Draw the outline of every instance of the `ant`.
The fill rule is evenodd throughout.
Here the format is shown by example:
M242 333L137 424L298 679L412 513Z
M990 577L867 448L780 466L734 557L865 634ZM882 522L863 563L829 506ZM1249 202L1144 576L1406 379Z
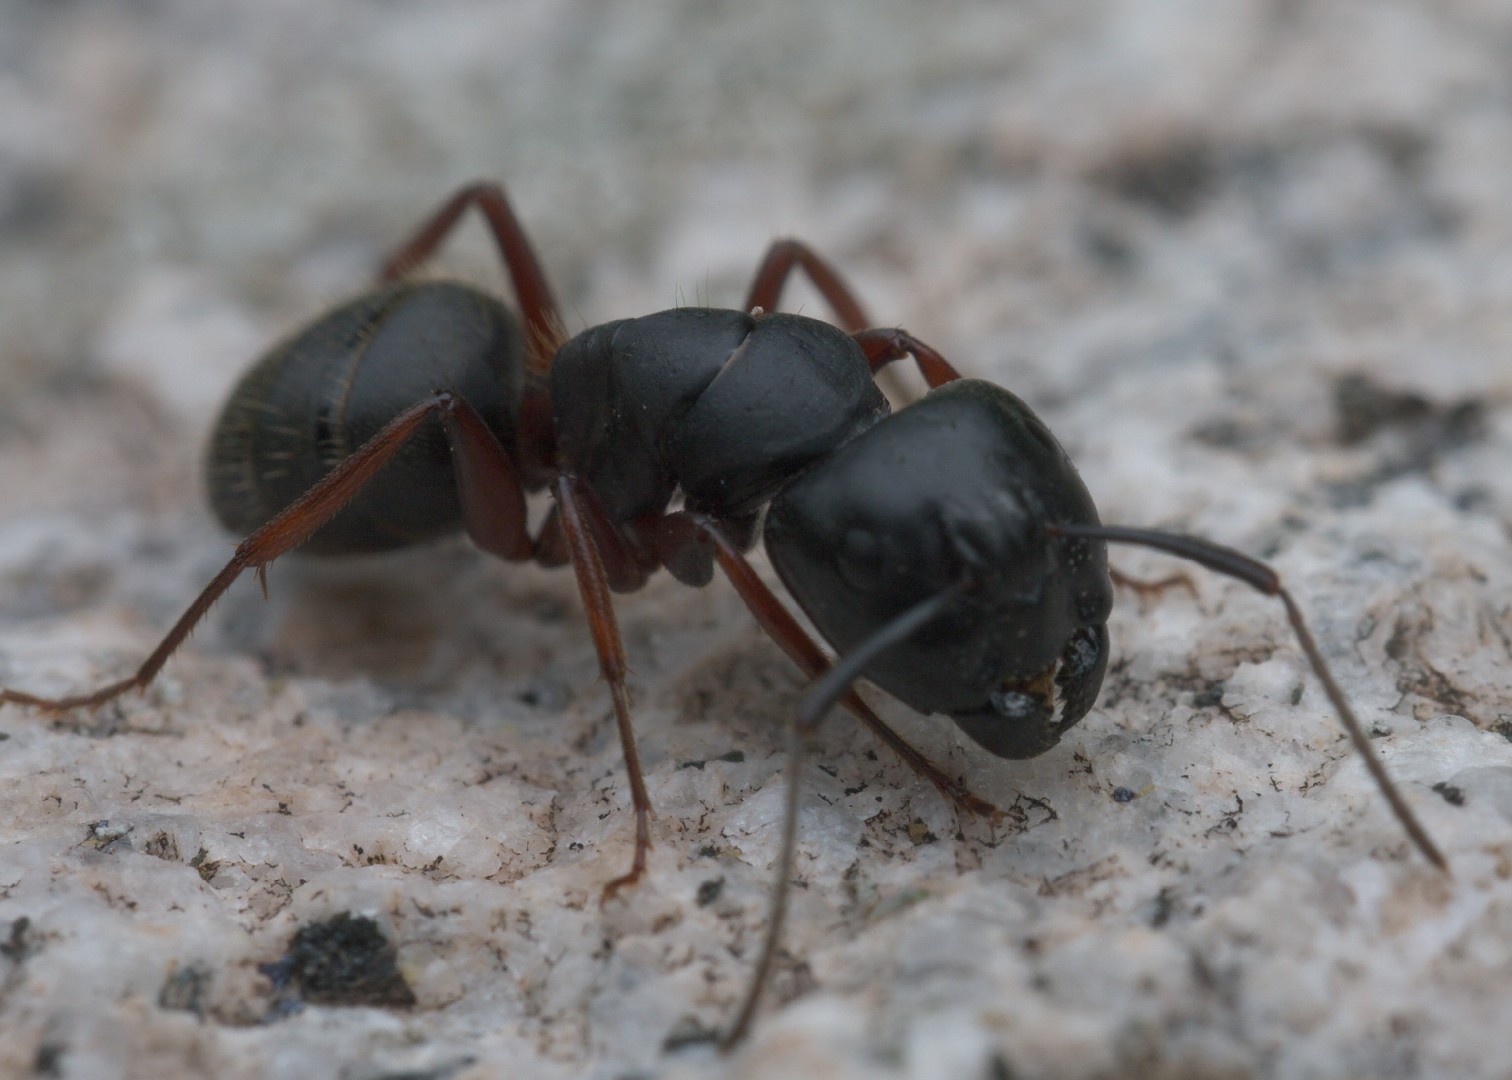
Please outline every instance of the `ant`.
M208 465L210 503L223 525L248 536L133 675L87 693L51 699L0 688L0 701L56 712L92 707L149 684L218 597L249 568L265 589L268 564L296 548L328 555L393 549L463 529L477 546L505 560L572 566L613 708L628 775L635 826L631 867L603 887L604 902L645 875L651 810L632 730L626 661L610 594L637 590L660 567L693 587L709 583L716 562L764 630L813 681L789 730L784 825L766 933L738 1016L720 1041L728 1049L749 1031L771 968L787 907L805 743L832 706L842 704L963 811L998 818L1001 812L927 761L862 702L853 685L864 677L919 712L948 714L974 742L1001 758L1028 759L1049 750L1094 704L1107 664L1112 593L1107 544L1143 545L1198 564L1280 599L1301 648L1356 749L1415 846L1438 869L1448 865L1386 774L1290 596L1273 569L1230 548L1182 535L1102 524L1082 480L1052 433L1019 398L992 383L963 378L936 350L901 329L874 329L841 275L802 242L781 239L768 249L741 310L681 308L594 326L569 340L544 272L500 185L478 183L455 192L380 270L380 286L335 309L268 351L235 388L212 434ZM483 213L510 278L520 317L484 291L453 281L412 279L471 207ZM873 377L883 366L906 357L918 367L931 391L893 416ZM745 559L759 533L785 587L839 657L833 663ZM775 312L787 279L802 269L841 324ZM525 495L548 488L554 503L533 536L528 528Z

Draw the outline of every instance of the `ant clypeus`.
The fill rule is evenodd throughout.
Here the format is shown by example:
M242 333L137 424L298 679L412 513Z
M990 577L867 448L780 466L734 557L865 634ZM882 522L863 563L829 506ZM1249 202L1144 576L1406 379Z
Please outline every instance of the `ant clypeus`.
M52 711L91 707L148 685L216 599L248 568L263 579L268 563L297 547L330 554L392 549L463 528L476 545L506 560L573 566L618 725L636 820L631 868L604 886L605 901L645 874L651 809L637 755L612 592L635 591L661 566L687 585L708 584L717 561L761 626L814 682L790 731L785 818L772 907L756 971L724 1046L738 1042L752 1021L780 935L795 844L799 772L805 741L829 707L841 702L911 766L967 812L998 813L923 758L868 709L852 686L863 676L922 713L947 713L979 745L1004 758L1030 758L1046 751L1093 706L1106 668L1112 588L1105 552L1108 541L1156 548L1280 597L1301 647L1358 752L1415 845L1438 868L1446 863L1387 776L1277 574L1256 560L1202 539L1103 524L1064 449L1023 402L999 386L962 377L934 349L899 329L871 329L860 305L833 268L800 242L772 244L741 310L686 308L596 326L569 340L542 269L500 186L479 183L456 192L381 269L381 286L333 310L270 351L238 384L214 429L208 464L211 505L228 529L250 534L134 675L85 694L51 699L0 688L0 700ZM524 327L493 296L454 281L409 281L410 272L433 254L469 206L484 213L511 279ZM781 580L840 657L833 664L744 559L759 529ZM881 366L911 356L932 391L894 416L872 378ZM844 326L773 312L794 269L807 272ZM555 502L534 536L528 529L525 494L548 487Z

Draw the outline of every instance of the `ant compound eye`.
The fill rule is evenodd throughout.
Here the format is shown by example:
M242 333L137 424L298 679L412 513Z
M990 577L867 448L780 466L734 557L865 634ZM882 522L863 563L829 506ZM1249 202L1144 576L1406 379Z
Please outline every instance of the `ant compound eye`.
M860 528L850 528L845 533L836 556L839 572L845 583L858 592L873 592L880 587L883 570L883 556L882 545L876 533Z

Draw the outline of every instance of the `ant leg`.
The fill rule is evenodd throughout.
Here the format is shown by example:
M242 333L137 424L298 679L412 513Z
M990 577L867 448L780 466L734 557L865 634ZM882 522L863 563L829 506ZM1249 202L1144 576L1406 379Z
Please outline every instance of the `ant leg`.
M438 209L380 268L379 279L388 283L404 277L431 257L455 227L468 206L476 206L486 219L506 267L520 308L526 331L528 369L543 374L566 335L558 307L543 268L511 206L502 185L480 181L460 189Z
M745 998L735 1021L719 1043L721 1051L729 1051L744 1038L757 1010L780 942L796 850L800 776L805 744L827 712L850 691L854 682L877 656L908 637L935 616L963 590L964 583L949 586L907 610L879 628L810 685L789 732L788 763L781 848L774 866L773 890L764 938Z
M1143 610L1148 603L1159 597L1168 590L1177 587L1184 589L1195 601L1198 597L1196 586L1188 575L1181 571L1156 580L1149 580L1132 577L1110 566L1109 573L1115 587L1126 589L1135 594Z
M463 515L464 530L477 547L508 562L529 561L535 551L528 529L528 515L522 483L511 457L473 407L463 399L444 392L430 400L444 399L439 405L453 459L456 485Z
M635 844L631 870L605 884L600 903L605 904L623 888L636 884L646 873L647 854L651 846L649 822L652 810L636 748L627 684L628 666L615 618L605 564L595 540L583 494L586 489L574 477L562 475L552 485L562 532L567 544L599 660L601 675L609 686L630 784L635 823Z
M398 281L431 257L453 230L468 207L476 206L485 217L504 263L521 310L526 340L526 382L521 404L516 448L521 471L532 491L544 485L555 471L550 468L555 452L553 413L545 378L553 356L566 337L563 320L543 268L501 185L480 181L459 189L382 265L378 275L383 282Z
M764 632L810 679L817 679L832 668L830 660L759 577L744 556L707 516L684 511L668 515L657 524L657 538L666 563L693 547L712 548L724 572ZM997 822L1005 815L997 807L973 794L961 783L941 771L876 715L852 688L847 688L840 702L913 771L952 801L961 811Z
M785 238L773 242L763 259L746 299L744 310L769 312L777 309L786 282L796 269L802 268L832 309L838 323L847 333L856 334L874 325L854 292L835 268L806 244L795 239ZM888 396L897 402L910 403L919 397L912 389L889 373L879 380ZM873 363L872 369L875 373L881 365Z
M0 704L11 703L56 712L98 706L132 689L145 689L218 598L247 568L255 571L266 593L266 566L307 540L342 508L437 413L441 414L458 463L459 488L468 531L480 546L507 559L527 559L530 551L524 497L514 477L507 456L472 407L449 392L440 392L406 409L292 504L244 540L223 569L208 584L134 675L88 693L52 699L0 688Z
M1415 846L1435 867L1447 872L1447 863L1390 778L1371 746L1361 725L1325 661L1303 619L1301 611L1272 568L1233 549L1199 538L1119 526L1055 524L1045 526L1048 533L1149 547L1198 564L1214 572L1242 581L1264 595L1280 598L1296 638L1357 753L1361 755L1370 774Z
M935 349L900 329L869 329L852 334L853 339L860 345L874 374L889 363L907 356L912 356L931 390L962 377L960 373Z
M782 292L788 279L797 268L802 268L835 313L838 322L848 333L854 333L872 325L857 297L835 268L800 240L788 238L774 241L765 254L747 296L743 310L749 312L757 308L770 312L777 309Z
M651 575L661 564L642 540L637 523L615 524L592 488L579 482L575 486L575 493L585 526L604 567L605 578L611 591L617 593L633 592L643 587ZM534 558L538 565L549 569L568 565L574 557L563 527L560 508L554 504L543 519L535 541Z

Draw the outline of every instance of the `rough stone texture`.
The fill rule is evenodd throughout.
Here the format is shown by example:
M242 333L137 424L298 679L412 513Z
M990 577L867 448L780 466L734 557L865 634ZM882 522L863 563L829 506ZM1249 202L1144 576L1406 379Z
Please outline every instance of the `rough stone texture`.
M142 658L230 550L202 507L196 460L220 395L262 346L362 283L379 257L453 186L478 176L507 180L578 325L692 301L737 303L764 244L784 232L804 236L843 266L881 322L902 324L1036 404L1075 456L1107 520L1201 533L1274 561L1298 595L1384 758L1454 865L1447 879L1416 857L1343 741L1274 604L1194 569L1195 595L1122 596L1112 624L1117 655L1099 706L1056 751L1025 764L988 761L934 722L887 703L883 714L1010 814L996 832L955 812L840 716L805 778L800 881L774 1002L739 1054L663 1049L668 1034L726 1022L750 971L778 829L781 731L802 684L723 585L694 593L663 579L620 604L657 827L651 881L601 911L598 890L630 857L627 787L570 575L496 565L458 542L389 559L275 566L270 604L240 583L151 690L66 728L11 707L0 712L0 1074L78 1077L862 1077L1434 1077L1503 1075L1512 1054L1512 657L1512 364L1512 10L1498 0L968 3L560 3L16 3L0 17L0 683L58 693L119 676ZM354 1005L299 1004L295 933L344 914L371 920L394 947ZM487 241L475 225L446 252L451 269L497 281ZM1118 566L1159 577L1168 561L1124 551ZM382 987L388 962L416 999Z

